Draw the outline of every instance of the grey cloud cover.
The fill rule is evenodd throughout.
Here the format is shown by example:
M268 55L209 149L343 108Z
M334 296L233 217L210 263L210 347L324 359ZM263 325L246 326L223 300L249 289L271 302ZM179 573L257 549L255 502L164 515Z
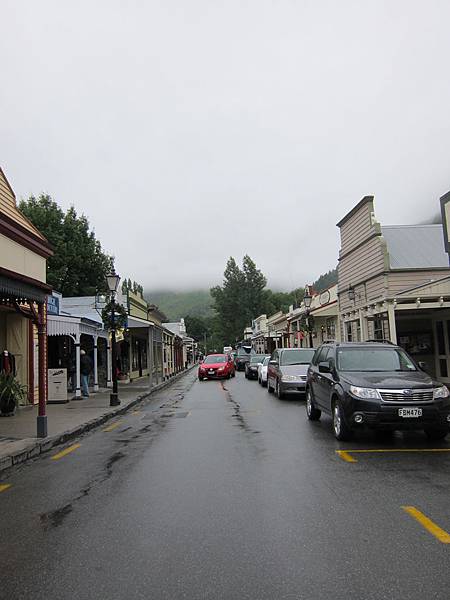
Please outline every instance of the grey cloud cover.
M19 198L46 191L64 206L74 205L88 216L106 250L115 253L119 272L143 282L149 289L208 286L220 281L227 256L249 253L268 276L270 285L292 288L313 279L336 265L338 249L337 221L365 194L375 194L378 218L385 224L409 223L426 219L438 211L438 197L450 188L450 79L448 75L450 5L449 1L314 1L290 0L206 1L62 2L2 1L2 89L0 93L0 162Z

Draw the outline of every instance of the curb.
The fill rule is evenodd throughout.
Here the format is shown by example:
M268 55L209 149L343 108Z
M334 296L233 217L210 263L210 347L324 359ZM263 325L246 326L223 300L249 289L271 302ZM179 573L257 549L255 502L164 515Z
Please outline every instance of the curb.
M116 416L124 414L143 400L151 396L156 392L169 386L175 381L190 373L198 365L194 364L186 370L179 373L155 386L150 390L139 395L124 406L120 406L115 410L96 417L70 430L64 432L32 443L21 450L8 456L0 457L0 475L12 468L49 451L54 447L66 442L98 427Z

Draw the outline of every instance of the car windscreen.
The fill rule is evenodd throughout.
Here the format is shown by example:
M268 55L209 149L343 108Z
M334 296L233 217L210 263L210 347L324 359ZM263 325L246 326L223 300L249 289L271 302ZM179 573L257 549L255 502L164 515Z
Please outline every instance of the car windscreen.
M306 364L310 364L315 351L314 349L294 349L290 350L286 350L282 352L280 365L284 366L291 365Z
M267 356L264 360L262 364L263 366L267 366L269 362L270 358L270 356Z
M205 364L210 364L225 363L227 360L226 356L220 355L208 355L204 361Z
M402 350L398 348L342 348L337 350L337 367L339 371L360 372L384 372L407 371L417 371L416 366L406 353Z

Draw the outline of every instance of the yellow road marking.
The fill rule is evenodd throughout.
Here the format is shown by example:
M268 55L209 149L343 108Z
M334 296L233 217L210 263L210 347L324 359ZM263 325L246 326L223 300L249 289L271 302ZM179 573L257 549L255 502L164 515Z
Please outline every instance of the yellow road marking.
M419 510L412 506L402 506L402 509L417 521L430 533L437 539L441 542L445 544L450 544L450 534L445 531L427 517Z
M82 444L75 444L73 445L68 447L56 454L51 457L52 460L58 460L62 458L68 454L74 451L79 448Z
M334 451L344 460L348 462L359 462L350 455L356 453L362 454L361 453L367 454L370 453L425 453L429 452L440 453L450 452L450 448L427 448L417 449L396 448L392 449L352 449L343 451L341 450Z
M11 484L0 484L0 493L4 491L5 491L11 487Z
M108 432L112 431L120 425L121 425L121 421L118 421L113 423L107 427L103 429L104 432Z
M342 451L340 450L335 452L345 461L347 462L354 463L358 461L346 451Z

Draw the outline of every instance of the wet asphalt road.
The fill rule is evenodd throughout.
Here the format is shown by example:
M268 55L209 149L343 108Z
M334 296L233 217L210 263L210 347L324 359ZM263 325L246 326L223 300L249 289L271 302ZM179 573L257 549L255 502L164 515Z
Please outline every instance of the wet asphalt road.
M450 533L450 453L434 452L349 454L358 462L347 462L335 452L340 449L450 449L450 441L431 446L420 433L379 441L375 436L359 435L352 443L340 444L332 437L330 419L311 424L306 420L303 400L278 400L255 382L246 381L241 373L228 382L198 382L193 372L148 400L138 411L123 416L114 428L98 430L78 439L79 447L60 459L39 458L1 481L12 486L0 494L0 598L44 600L125 599L374 599L448 599L450 595L450 544L442 543L401 508L414 506L446 531Z

